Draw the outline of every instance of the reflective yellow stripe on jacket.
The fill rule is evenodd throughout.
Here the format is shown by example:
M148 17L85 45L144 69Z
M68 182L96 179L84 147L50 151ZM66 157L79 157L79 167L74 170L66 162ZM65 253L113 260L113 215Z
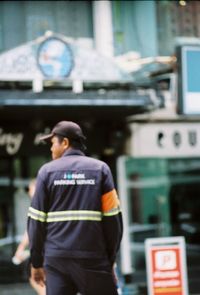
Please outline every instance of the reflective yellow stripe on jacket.
M36 220L43 222L50 222L69 221L83 220L94 221L101 221L102 219L102 214L100 211L82 210L72 210L62 211L50 212L46 213L35 209L31 207L29 209L28 216L33 219Z
M112 216L116 215L121 212L120 208L119 207L117 208L111 209L110 211L106 212L103 213L103 216Z
M103 195L102 196L102 211L103 216L112 216L116 215L121 211L120 208L120 204L119 199L117 193L115 189L113 189L113 190Z
M41 221L42 222L46 222L47 214L44 212L37 210L32 207L29 207L28 216L29 217L35 220Z
M97 221L101 221L102 219L102 215L100 211L79 210L78 210L66 210L68 211L63 211L49 212L47 215L47 222L63 221L76 220L86 220Z

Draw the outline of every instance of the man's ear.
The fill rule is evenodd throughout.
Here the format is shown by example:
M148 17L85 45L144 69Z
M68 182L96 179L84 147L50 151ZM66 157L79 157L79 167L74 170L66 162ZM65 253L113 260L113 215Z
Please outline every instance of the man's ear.
M62 144L65 150L67 150L69 148L70 144L68 138L64 138L62 142Z

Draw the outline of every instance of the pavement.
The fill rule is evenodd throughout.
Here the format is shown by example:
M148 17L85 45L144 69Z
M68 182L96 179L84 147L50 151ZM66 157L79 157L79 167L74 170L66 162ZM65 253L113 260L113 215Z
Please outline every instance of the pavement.
M36 293L31 287L29 284L30 283L13 283L9 284L0 284L0 295L36 295ZM124 295L131 295L138 294L137 292L136 294L132 288L131 289L127 287L121 292L119 292L119 294ZM140 294L143 295L143 294L144 293Z
M16 284L1 284L0 287L0 294L3 295L20 295L24 294L25 295L36 295L36 293L31 287L29 284L30 283L18 283Z

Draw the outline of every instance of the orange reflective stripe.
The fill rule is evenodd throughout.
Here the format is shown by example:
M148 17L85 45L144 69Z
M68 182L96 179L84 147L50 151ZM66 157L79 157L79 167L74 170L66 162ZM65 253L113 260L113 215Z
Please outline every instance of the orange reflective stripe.
M113 190L103 195L102 196L102 212L104 213L112 210L119 207L120 204L119 201L117 194L115 189L113 189Z

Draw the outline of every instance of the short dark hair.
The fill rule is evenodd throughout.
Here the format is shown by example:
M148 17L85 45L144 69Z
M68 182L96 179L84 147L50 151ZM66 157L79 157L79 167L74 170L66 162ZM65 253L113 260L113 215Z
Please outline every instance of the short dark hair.
M82 151L85 151L86 149L86 147L81 140L76 140L68 138L67 139L69 140L70 146L71 146L76 149L78 149ZM54 136L58 138L59 143L63 143L61 142L63 141L65 137L55 134Z

